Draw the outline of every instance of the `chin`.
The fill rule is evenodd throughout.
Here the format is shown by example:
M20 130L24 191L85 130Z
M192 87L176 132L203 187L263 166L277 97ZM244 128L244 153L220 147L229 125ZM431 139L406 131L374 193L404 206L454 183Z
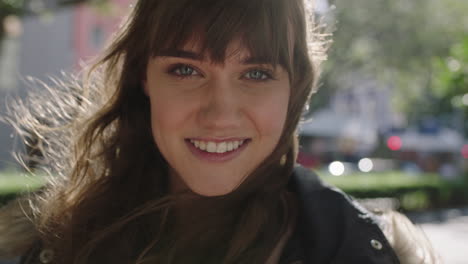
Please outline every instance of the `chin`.
M200 184L200 183L192 185L188 184L188 188L194 193L201 196L210 197L222 196L226 195L235 191L242 181L240 178L239 181L236 181L231 183L221 182L218 184L215 183L215 181L210 181L206 184Z

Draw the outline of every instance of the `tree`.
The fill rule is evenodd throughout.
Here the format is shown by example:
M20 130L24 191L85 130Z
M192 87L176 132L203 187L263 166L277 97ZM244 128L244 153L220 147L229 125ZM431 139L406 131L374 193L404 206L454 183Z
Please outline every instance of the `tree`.
M330 4L336 7L330 11L331 18L326 19L334 30L333 43L329 56L329 60L324 66L322 84L329 94L336 89L342 89L349 80L347 77L351 71L366 78L374 78L386 86L393 87L394 91L393 103L396 108L405 113L411 119L416 120L431 112L433 103L439 100L431 93L433 82L434 66L432 62L434 57L447 57L450 52L450 47L460 41L461 36L468 34L468 15L468 2L461 0L392 0L330 0ZM325 95L320 101L325 101Z
M468 136L468 37L466 37L461 41L453 45L447 57L437 57L433 59L433 65L435 72L433 79L432 93L439 103L433 108L434 114L453 117L451 121Z

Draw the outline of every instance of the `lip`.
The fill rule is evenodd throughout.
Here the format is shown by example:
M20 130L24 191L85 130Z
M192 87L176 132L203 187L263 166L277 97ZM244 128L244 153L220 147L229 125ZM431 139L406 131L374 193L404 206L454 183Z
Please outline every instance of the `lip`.
M227 162L237 157L250 143L251 139L242 138L236 139L231 138L229 139L206 139L192 138L190 139L186 139L185 142L192 154L193 154L198 158L204 161L213 162ZM194 146L189 140L199 140L216 142L231 141L240 140L244 140L244 143L240 147L235 150L223 153L210 153L199 149Z
M204 138L198 137L200 138L189 138L185 140L193 140L209 142L214 142L218 143L228 141L236 141L249 140L249 138L234 137L226 138Z

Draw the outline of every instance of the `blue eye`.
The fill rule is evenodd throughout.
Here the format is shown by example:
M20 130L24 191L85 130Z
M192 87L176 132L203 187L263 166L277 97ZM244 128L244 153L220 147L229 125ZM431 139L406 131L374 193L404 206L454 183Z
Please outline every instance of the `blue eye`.
M272 79L271 74L263 70L250 70L252 71L248 71L245 75L246 78L252 80L261 81L265 80Z
M188 77L196 75L199 75L199 73L192 67L188 65L184 64L177 64L170 68L169 73L173 74L177 76L184 77Z

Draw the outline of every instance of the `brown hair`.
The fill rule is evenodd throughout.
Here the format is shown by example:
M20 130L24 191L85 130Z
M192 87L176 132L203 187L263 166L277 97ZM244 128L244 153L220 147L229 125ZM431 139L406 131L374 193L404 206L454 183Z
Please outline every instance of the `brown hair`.
M90 68L85 85L59 85L63 90L50 89L54 110L42 110L52 121L40 122L32 112L21 112L19 130L40 135L47 142L46 157L55 164L53 173L63 177L53 177L35 201L38 211L34 218L44 245L55 250L57 263L146 263L151 261L158 263L264 263L291 222L294 198L285 188L295 163L297 148L296 127L315 85L317 77L316 70L311 61L310 33L306 28L307 18L302 0L139 0L128 20L100 60ZM148 60L162 49L169 47L180 47L190 40L200 44L202 50L213 62L223 62L228 55L226 49L229 43L237 39L254 55L286 69L290 76L291 92L286 123L277 147L237 189L229 194L217 197L202 197L192 194L170 195L167 191L167 164L154 143L151 132L149 102L141 87Z

